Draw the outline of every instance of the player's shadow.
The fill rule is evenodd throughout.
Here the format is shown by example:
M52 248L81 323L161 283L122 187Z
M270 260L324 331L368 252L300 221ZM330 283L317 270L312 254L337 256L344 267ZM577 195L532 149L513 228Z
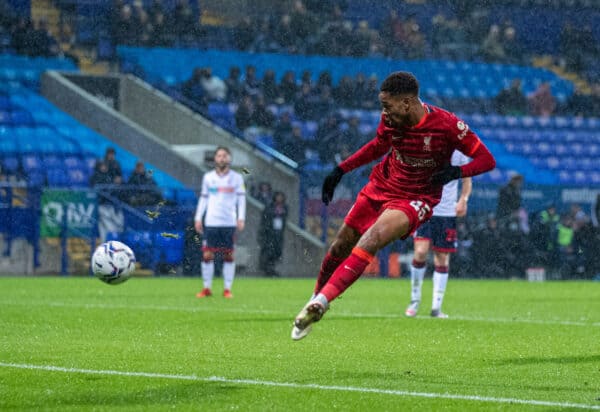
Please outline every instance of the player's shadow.
M516 358L501 360L496 363L499 365L524 365L547 364L562 364L569 363L573 364L578 363L600 363L600 355L584 355L582 356L574 356L552 357L530 357Z

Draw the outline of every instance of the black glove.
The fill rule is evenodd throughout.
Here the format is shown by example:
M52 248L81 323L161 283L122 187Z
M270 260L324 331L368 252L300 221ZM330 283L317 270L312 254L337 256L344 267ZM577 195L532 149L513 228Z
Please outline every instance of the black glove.
M333 197L335 189L345 172L337 165L332 171L324 180L322 187L322 200L325 205L329 204Z
M444 185L449 182L453 180L458 179L462 177L462 169L458 166L446 166L445 168L433 174L431 178L431 183L435 185Z

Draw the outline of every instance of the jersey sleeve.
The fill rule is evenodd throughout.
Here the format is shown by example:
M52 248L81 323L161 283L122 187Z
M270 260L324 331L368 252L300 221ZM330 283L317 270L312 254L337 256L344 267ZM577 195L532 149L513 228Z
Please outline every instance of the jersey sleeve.
M470 177L492 170L496 164L494 157L477 135L469 127L466 123L454 115L450 115L448 127L449 133L448 137L456 149L473 160L461 166L462 177Z
M245 183L242 176L238 174L238 184L236 188L237 204L237 219L240 220L245 221L246 215L246 192Z
M202 182L201 192L199 198L196 211L194 221L202 221L203 216L206 211L208 203L208 189L206 173L203 177Z
M376 136L352 155L339 164L339 166L345 173L378 159L389 151L391 144L391 133L393 129L388 127L385 123L385 116L382 114L380 122L377 129Z

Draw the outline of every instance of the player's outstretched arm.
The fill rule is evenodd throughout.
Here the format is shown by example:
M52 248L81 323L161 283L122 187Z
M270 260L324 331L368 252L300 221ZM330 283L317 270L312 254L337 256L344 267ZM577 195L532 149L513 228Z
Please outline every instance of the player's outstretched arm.
M469 155L472 159L472 161L464 165L460 166L461 172L461 177L470 177L485 173L495 168L496 164L495 159L492 154L482 142L477 147L475 151Z

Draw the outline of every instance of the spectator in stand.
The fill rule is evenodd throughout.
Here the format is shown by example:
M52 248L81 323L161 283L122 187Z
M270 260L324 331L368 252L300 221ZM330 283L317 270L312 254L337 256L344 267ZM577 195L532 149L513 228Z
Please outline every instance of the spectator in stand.
M253 191L252 196L258 200L264 205L268 205L272 201L273 197L273 192L272 187L270 183L265 181L260 181L255 191Z
M494 100L495 108L498 113L504 115L508 115L521 116L527 114L527 110L528 102L522 90L520 77L512 80L512 81L510 86L500 91Z
M231 66L229 70L229 76L224 80L227 90L227 102L239 102L241 99L244 91L244 87L240 78L241 74L241 69L237 66Z
M254 103L251 96L245 95L240 102L234 116L235 116L236 127L241 131L243 131L252 125L252 121L254 112Z
M267 105L268 104L281 103L279 88L276 81L276 75L274 69L267 69L264 74L262 79L261 86L262 94Z
M110 173L109 174L109 169L106 163L103 160L99 159L96 162L92 175L90 176L89 183L91 187L98 185L109 184L113 184L113 179Z
M256 26L251 17L246 15L239 21L235 27L233 39L234 45L237 50L248 50L248 49L256 35L255 27Z
M557 244L557 262L560 265L558 269L562 277L571 276L575 268L576 255L573 242L575 233L573 228L574 224L572 217L568 214L564 213L561 217L556 227L557 233L556 246Z
M271 17L269 16L262 16L259 20L258 29L254 38L251 44L248 49L249 52L254 53L260 53L277 52L279 47L273 38L273 31Z
M111 33L114 45L135 45L136 35L135 37L136 29L132 14L132 10L130 4L123 4L116 19L112 20Z
M271 129L274 127L276 119L274 114L267 108L266 103L262 95L258 95L256 99L254 106L254 110L251 117L251 125L266 129Z
M354 91L353 96L354 100L353 107L360 107L363 101L368 100L372 100L373 96L367 94L367 80L365 74L360 72L355 76L354 87Z
M404 35L403 33L404 41L399 45L403 50L405 57L409 59L419 59L424 57L425 47L426 43L424 34L421 32L420 27L415 17L408 18L403 27L404 29Z
M506 227L513 219L518 219L519 211L521 207L521 190L523 183L523 176L519 174L514 174L507 184L500 189L498 197L498 201L496 214L496 218L500 227Z
M316 98L312 111L313 112L312 117L306 117L309 119L314 120L329 113L334 111L337 106L335 101L332 96L332 89L328 87L323 87L320 92Z
M600 111L600 84L590 85L591 92L587 93L578 88L568 99L567 101L561 109L561 112L567 115L589 117L596 116Z
M276 123L273 133L274 143L277 147L277 141L281 141L285 140L291 136L293 126L292 124L292 120L290 112L284 111L280 116Z
M300 165L303 165L306 160L306 153L309 148L309 146L302 136L302 130L300 126L295 125L292 129L292 133L288 136L282 136L282 140L278 139L275 142L275 149Z
M520 41L517 38L516 33L516 29L511 23L503 29L503 37L502 41L505 54L506 58L504 62L512 64L524 64L524 51Z
M116 158L116 151L112 146L106 149L104 157L104 162L108 168L108 172L110 176L112 181L114 182L116 177L122 177L122 169L120 164Z
M304 3L300 0L295 0L292 6L292 10L290 13L290 28L294 39L297 39L297 44L301 46L300 53L306 51L306 47L310 44L315 42L314 38L312 38L318 31L319 20L314 14L306 10Z
M157 12L150 15L150 24L151 30L148 43L149 46L154 47L169 46L173 41L173 36L170 30L166 25L165 18L165 14L161 12Z
M288 53L295 53L297 50L296 42L295 41L290 24L291 19L289 14L283 14L279 20L279 21L274 29L274 39L280 47L281 52Z
M533 219L532 228L530 232L530 239L535 251L538 254L540 263L547 269L555 267L557 263L558 256L557 252L558 226L560 218L557 212L556 207L553 203L549 203L546 208L537 214L535 219Z
M530 109L530 114L537 116L549 116L553 114L556 108L556 100L552 94L549 82L542 82L535 91L528 96L528 101Z
M317 96L309 83L303 83L298 94L295 99L294 104L294 111L297 117L303 120L312 120L321 115L316 108L317 103L319 99L319 96Z
M327 71L322 71L319 75L317 82L315 86L315 91L318 93L322 93L324 89L328 89L331 91L333 88L333 82L332 77L330 71L325 70Z
M506 60L506 53L503 46L501 33L500 28L497 24L491 25L488 33L483 42L481 46L480 53L483 59L487 62L500 62Z
M41 19L37 24L37 28L32 32L29 41L29 55L34 56L40 56L47 57L60 55L61 51L57 41L50 33L45 19Z
M204 87L202 83L203 77L205 76L202 68L195 68L192 73L191 77L186 81L182 84L181 88L183 96L190 100L201 108L206 109L208 105L208 98Z
M111 185L120 184L121 180L119 176L115 177L118 183L114 182L109 172L107 164L102 160L98 159L95 164L93 173L90 178L89 182L91 187L100 189L98 199L98 226L99 236L101 240L105 240L107 232L122 232L124 224L124 216L120 207L112 202L106 195L116 198L123 201L123 197L124 193L118 188L112 187L103 188L98 188L99 185Z
M169 22L169 26L180 41L182 40L185 42L193 41L195 37L199 34L199 26L192 9L187 0L177 0L176 4L170 16Z
M150 18L152 19L159 14L161 14L164 16L165 12L165 8L164 8L162 0L152 0L152 1L147 11Z
M334 90L333 95L337 104L342 107L351 107L355 106L356 101L354 97L355 86L352 77L348 75L344 75L339 81L337 86Z
M316 149L320 159L324 163L331 162L336 152L344 141L343 135L340 130L340 126L338 116L334 113L329 113L319 124L316 134L315 140L316 144Z
M288 208L285 194L279 191L274 193L271 202L267 203L262 213L259 228L258 239L260 246L259 267L267 276L274 277L280 277L279 273L275 269L275 265L282 255L283 249L285 228L288 214Z
M373 96L377 96L379 88L379 83L378 78L376 74L372 74L368 79L365 88L365 98L359 101L359 107L366 110L376 110L379 108L380 104L377 99L372 97Z
M279 86L280 93L284 104L292 104L295 100L296 96L298 92L298 86L296 82L295 73L292 71L286 71L283 76Z
M250 96L255 97L260 93L260 82L256 75L256 67L252 65L246 66L244 79L243 81L244 93Z
M310 85L311 89L314 89L312 79L312 74L310 70L304 70L302 73L300 80L300 87L301 87L306 84L309 85Z
M146 171L144 163L140 161L135 164L135 168L127 181L129 193L128 203L134 206L148 205L152 205L156 204L162 200L162 196L155 181L152 176L152 172ZM134 188L130 186L140 186L140 188Z
M200 69L200 74L199 82L203 89L206 99L209 103L217 101L221 102L224 101L227 95L227 87L224 81L220 78L212 73L212 69L209 67L205 67Z
M343 130L342 135L342 140L347 147L352 153L360 148L365 142L365 136L361 133L360 128L360 120L357 116L353 116L348 119L347 124L347 129Z

